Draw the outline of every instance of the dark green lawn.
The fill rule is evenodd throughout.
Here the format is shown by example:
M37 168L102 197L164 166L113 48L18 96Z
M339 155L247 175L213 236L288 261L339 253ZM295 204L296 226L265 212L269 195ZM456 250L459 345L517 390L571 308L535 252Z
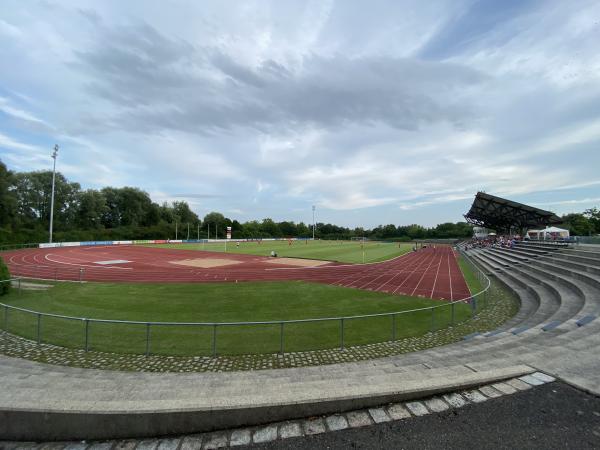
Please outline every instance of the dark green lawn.
M442 302L304 282L254 282L250 283L165 284L59 283L47 291L23 291L19 295L16 289L1 299L3 303L47 313L99 319L172 322L227 322L295 320L395 312L446 304ZM395 321L390 316L373 318L344 320L344 344L348 346L390 340L394 334L397 339L427 333L433 327L437 329L450 324L452 316L450 306L435 309L433 320L431 310L397 315ZM214 327L209 325L172 326L168 325L152 325L150 329L150 351L154 353L180 355L211 355L213 350ZM280 351L281 342L281 324L244 326L221 325L216 328L216 349L219 354L264 353ZM88 341L90 350L111 351L125 353L145 353L147 325L122 324L89 322ZM285 352L338 347L341 342L341 320L313 323L285 323L283 331ZM84 348L86 321L41 317L40 330L41 341L69 347ZM11 332L36 340L38 335L37 315L11 310L0 308L0 324ZM463 321L471 316L468 305L455 305L455 322Z

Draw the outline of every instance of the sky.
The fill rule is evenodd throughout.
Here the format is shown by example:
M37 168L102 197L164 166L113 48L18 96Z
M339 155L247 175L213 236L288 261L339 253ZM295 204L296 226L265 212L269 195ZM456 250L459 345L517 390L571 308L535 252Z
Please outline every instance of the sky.
M354 227L417 223L428 226L461 219L479 190L564 214L600 206L600 1L437 0L201 1L3 1L0 10L0 159L14 171L48 170L52 168L51 152L55 143L60 146L56 169L85 188L135 186L147 191L155 202L185 200L199 216L215 210L240 221L266 218L312 222L312 205L316 205L316 221Z

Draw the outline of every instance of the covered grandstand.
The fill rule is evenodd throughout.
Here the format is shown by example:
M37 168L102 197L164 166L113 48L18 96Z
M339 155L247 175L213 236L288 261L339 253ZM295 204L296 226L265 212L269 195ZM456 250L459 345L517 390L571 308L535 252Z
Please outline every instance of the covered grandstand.
M478 192L470 209L464 216L467 222L477 226L512 234L516 232L524 234L528 228L532 228L555 225L563 222L558 216L551 212L492 195L482 192Z

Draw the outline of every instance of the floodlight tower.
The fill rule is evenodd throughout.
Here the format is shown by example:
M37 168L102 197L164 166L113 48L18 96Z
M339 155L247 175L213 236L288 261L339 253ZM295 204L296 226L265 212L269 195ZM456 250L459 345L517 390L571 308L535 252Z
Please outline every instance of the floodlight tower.
M52 243L53 237L53 222L54 208L55 186L56 164L57 155L59 148L58 144L55 144L53 152L51 156L53 159L53 171L52 182L51 199L50 212L49 235L49 243Z
M313 234L312 238L314 242L315 239L315 212L316 206L314 205L312 205L313 221Z

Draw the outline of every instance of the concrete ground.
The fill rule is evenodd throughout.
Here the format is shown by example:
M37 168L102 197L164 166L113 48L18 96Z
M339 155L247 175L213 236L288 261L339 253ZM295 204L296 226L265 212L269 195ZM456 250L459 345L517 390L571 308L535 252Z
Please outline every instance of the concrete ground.
M365 427L277 441L266 444L256 444L248 448L259 449L406 449L464 449L475 448L498 449L600 449L600 397L591 395L560 382L554 382L532 389L478 404L470 404L465 407L403 421L389 422Z

